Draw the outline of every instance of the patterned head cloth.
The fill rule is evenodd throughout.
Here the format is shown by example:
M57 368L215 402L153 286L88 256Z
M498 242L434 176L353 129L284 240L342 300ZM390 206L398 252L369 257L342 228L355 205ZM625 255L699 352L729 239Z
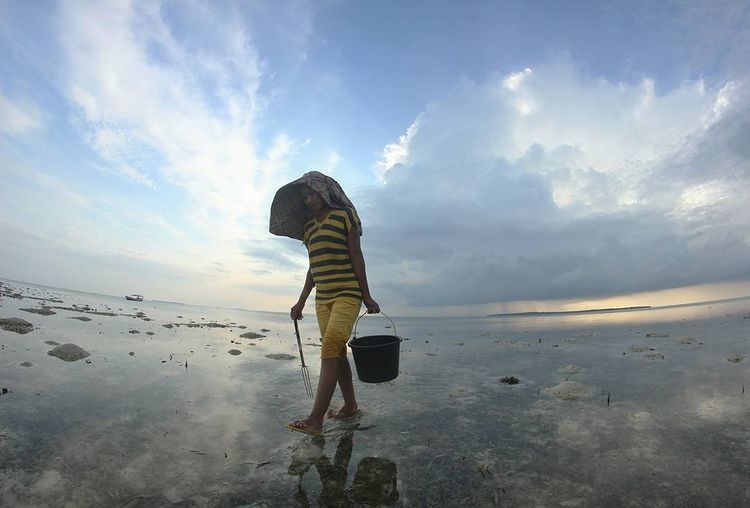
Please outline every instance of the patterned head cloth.
M278 190L271 205L269 231L273 234L279 236L285 236L300 240L304 240L304 225L310 218L309 212L305 206L300 193L300 187L305 184L321 196L328 206L335 209L354 208L354 206L344 192L340 185L332 178L317 171L311 171L294 181L285 185ZM358 223L360 235L362 235L362 226Z

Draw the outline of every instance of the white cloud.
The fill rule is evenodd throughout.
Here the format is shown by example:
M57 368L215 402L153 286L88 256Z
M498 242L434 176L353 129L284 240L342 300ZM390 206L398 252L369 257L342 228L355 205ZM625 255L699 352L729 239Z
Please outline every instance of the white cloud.
M151 189L156 187L155 181L132 164L143 164L146 157L139 155L142 151L140 144L134 137L132 130L103 126L94 130L91 143L105 159L110 161L118 173Z
M405 135L400 136L398 142L386 145L383 150L382 159L378 164L381 175L381 177L388 171L398 164L406 164L409 160L409 147L411 140L419 128L419 117L407 128Z
M326 158L324 171L328 173L333 173L338 165L339 165L342 159L340 155L337 151L333 150L328 153Z
M527 71L479 83L464 81L449 96L429 104L398 142L387 149L381 167L385 185L369 193L363 216L368 219L368 267L374 272L370 279L393 301L409 305L452 305L560 298L598 297L750 277L750 198L750 153L741 139L750 121L750 101L739 84L687 82L659 95L649 77L633 84L608 82L584 76L569 60L549 62ZM406 285L396 276L405 267L419 267L417 276ZM520 93L535 106L531 112L519 111L516 103Z
M19 135L25 135L43 128L42 114L37 106L27 99L17 100L12 100L0 90L0 129L8 135L14 136Z
M705 183L689 186L682 190L677 206L677 210L681 213L688 215L697 209L719 205L723 201L731 198L732 193L732 189L727 183L719 181L711 181Z
M127 170L130 175L147 184L155 178L161 177L184 188L199 206L215 210L233 220L257 208L260 188L255 178L259 171L272 172L284 153L284 140L275 143L266 157L258 153L258 146L252 134L261 99L258 92L263 67L243 27L228 18L222 18L206 7L194 4L179 12L194 33L210 35L208 40L175 32L167 23L159 3L136 7L127 2L114 4L64 3L61 30L69 63L69 97L79 107L92 134L93 145L105 159Z
M26 169L36 182L36 183L44 188L57 199L61 200L67 206L85 206L89 204L89 199L80 193L72 190L66 182L55 176L42 172Z
M524 82L532 73L531 68L526 68L522 71L511 75L502 80L502 87L510 91L512 95L512 104L520 116L526 116L534 112L538 108L531 94L521 86L525 83Z
M690 134L707 128L715 118L711 114L715 95L706 91L703 82L687 82L661 96L656 96L653 81L647 78L634 85L587 78L579 73L570 62L563 60L539 66L522 81L511 97L500 94L498 100L511 100L519 94L524 94L524 101L535 104L533 112L514 119L512 128L513 144L504 156L517 157L535 143L548 147L566 145L578 148L585 155L585 163L603 172L620 172L623 166L635 161L651 161L671 152Z
M451 161L457 164L500 157L515 160L524 157L532 146L539 146L559 152L562 146L577 153L576 166L568 169L587 172L592 168L601 173L621 175L624 168L630 175L643 168L643 162L653 162L673 152L688 137L705 130L722 117L716 113L717 106L731 101L731 85L719 90L707 90L704 82L686 82L665 95L656 96L653 80L646 78L636 85L589 78L580 74L569 60L561 59L481 83L463 81L447 99L430 103L397 142L386 146L378 169L383 175L397 165L435 160ZM568 186L567 178L559 185Z
M741 89L741 84L734 81L730 81L721 88L716 96L713 108L714 117L718 120L728 112L733 102L737 101L737 96Z
M186 216L196 241L189 249L201 251L200 262L211 260L239 273L248 262L241 249L242 241L266 233L268 208L274 190L289 178L286 162L296 143L283 133L274 136L266 149L259 140L257 122L265 100L259 91L264 75L264 64L254 46L246 27L233 9L222 11L205 4L191 3L177 9L162 3L140 4L124 1L112 3L68 2L61 4L60 30L67 67L67 95L76 108L90 144L113 169L129 179L151 189L178 187L187 199Z
M532 74L532 70L529 68L525 68L524 70L516 73L512 73L505 78L502 82L503 86L509 90L514 91L518 90L526 77Z

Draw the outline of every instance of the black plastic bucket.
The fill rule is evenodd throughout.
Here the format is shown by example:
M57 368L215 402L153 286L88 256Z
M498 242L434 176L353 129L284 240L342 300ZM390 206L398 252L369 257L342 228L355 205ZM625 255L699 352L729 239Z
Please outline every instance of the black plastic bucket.
M347 344L351 347L359 380L366 383L380 383L394 380L398 375L401 338L396 335L375 335L356 337L356 324L353 338ZM395 333L395 325L393 327Z

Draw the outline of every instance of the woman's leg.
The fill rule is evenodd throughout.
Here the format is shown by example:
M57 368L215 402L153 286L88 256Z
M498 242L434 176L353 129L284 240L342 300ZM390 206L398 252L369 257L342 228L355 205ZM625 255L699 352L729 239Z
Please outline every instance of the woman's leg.
M354 394L352 372L346 357L346 342L350 336L361 307L361 301L353 298L337 298L332 303L315 305L323 340L321 351L321 370L315 399L312 411L307 419L293 423L295 427L316 433L321 432L323 419L329 407L337 382L341 388L344 399L344 406L340 412L334 412L333 416L345 416L357 411L357 403Z
M338 360L335 356L336 351L331 345L332 335L337 335L340 318L337 311L335 299L332 303L316 304L316 313L318 317L319 326L323 343L321 347L321 370L314 405L310 417L316 424L319 419L321 427L323 419L330 404L338 378Z
M349 416L357 412L358 406L355 396L353 382L352 370L348 361L346 344L344 341L338 361L337 372L338 370L338 383L344 402L343 406L338 410L330 410L328 414L332 418ZM351 334L354 323L358 317L361 306L361 301L350 298L337 299L337 316L341 316L340 325L346 335L346 341Z
M315 399L312 411L308 419L310 420L314 428L318 430L322 427L322 423L329 406L336 387L338 376L338 358L330 358L328 359L321 359L321 370Z
M325 360L321 357L321 366L319 379L313 408L308 417L302 420L295 421L292 426L302 430L314 433L321 433L323 418L330 403L337 381L337 358ZM332 302L330 303L316 303L316 314L322 339L325 345L326 333L331 318L333 307Z
M358 406L355 396L354 391L352 371L345 351L338 360L337 373L338 371L338 384L341 391L344 402L343 406L337 411L332 410L327 413L329 417L337 418L349 416L357 412Z

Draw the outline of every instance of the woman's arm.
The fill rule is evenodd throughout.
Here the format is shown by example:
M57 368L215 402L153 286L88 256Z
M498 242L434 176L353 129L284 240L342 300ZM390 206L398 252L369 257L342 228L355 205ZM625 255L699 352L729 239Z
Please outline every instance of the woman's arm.
M347 237L349 253L354 271L360 287L363 297L363 302L367 308L368 313L379 313L380 309L378 303L371 297L367 281L364 258L362 252L360 242L359 232L355 226L349 230Z
M310 269L308 269L306 276L305 282L303 287L302 292L298 301L291 309L291 318L294 320L301 319L303 318L302 311L305 305L306 301L308 297L311 292L314 285Z

